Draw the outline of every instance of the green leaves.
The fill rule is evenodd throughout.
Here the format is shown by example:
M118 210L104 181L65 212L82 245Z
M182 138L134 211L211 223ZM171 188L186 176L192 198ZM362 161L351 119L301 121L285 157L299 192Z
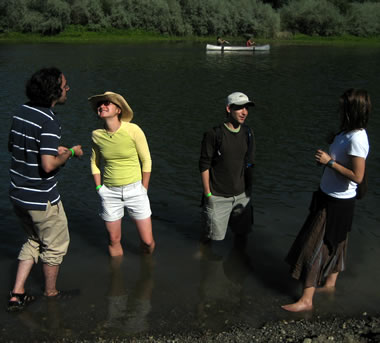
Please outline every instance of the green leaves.
M248 34L255 36L271 38L276 36L280 30L310 35L331 36L346 34L361 36L374 36L380 34L380 3L375 1L371 2L338 0L176 0L6 0L1 0L0 5L0 32L38 33L44 35L55 35L65 30L69 25L82 28L88 31L105 31L113 29L129 30L130 29L146 31L159 34L178 36L194 35L201 36L236 36L244 37Z

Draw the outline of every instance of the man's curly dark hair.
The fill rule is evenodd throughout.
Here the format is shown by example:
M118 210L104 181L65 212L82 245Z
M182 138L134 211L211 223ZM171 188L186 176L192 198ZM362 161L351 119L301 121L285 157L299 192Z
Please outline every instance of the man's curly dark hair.
M26 94L32 104L35 105L45 107L51 107L52 103L56 100L60 98L62 94L61 84L62 80L62 72L58 68L52 67L50 68L43 68L33 74L26 84Z

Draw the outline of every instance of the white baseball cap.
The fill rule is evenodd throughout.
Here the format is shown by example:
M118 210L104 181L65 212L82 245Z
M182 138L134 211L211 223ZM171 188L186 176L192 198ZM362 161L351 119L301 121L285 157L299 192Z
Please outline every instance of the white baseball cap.
M232 104L239 105L244 105L251 106L255 106L254 102L250 100L249 100L248 96L241 92L234 92L228 96L226 102L227 106L234 105Z

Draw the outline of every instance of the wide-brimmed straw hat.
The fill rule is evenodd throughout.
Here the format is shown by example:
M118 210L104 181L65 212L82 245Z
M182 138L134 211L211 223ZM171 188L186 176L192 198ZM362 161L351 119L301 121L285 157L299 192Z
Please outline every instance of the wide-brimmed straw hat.
M93 109L97 114L98 110L98 103L101 101L109 101L115 104L121 108L121 120L126 122L130 122L132 120L133 116L133 111L125 99L119 94L109 91L107 91L103 94L95 95L88 98L88 100L90 103Z

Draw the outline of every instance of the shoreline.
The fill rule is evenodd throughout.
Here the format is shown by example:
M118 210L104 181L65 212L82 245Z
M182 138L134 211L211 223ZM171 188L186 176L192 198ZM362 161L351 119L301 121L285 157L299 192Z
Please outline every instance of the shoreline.
M96 333L92 333L88 336L77 337L70 335L66 337L48 336L41 337L44 342L67 343L88 343L92 342L99 343L200 343L207 343L211 342L220 343L278 343L282 342L319 343L331 342L352 343L367 343L380 342L380 316L372 316L364 313L360 316L356 317L345 317L332 315L327 318L322 318L318 316L316 319L294 319L282 320L275 322L268 322L257 328L251 327L243 323L231 326L222 331L218 332L207 329L195 329L183 330L180 332L166 332L165 334L158 332L147 332L133 335L119 334L113 330L109 331L113 334L108 334L104 331ZM6 339L4 336L0 338L0 342L22 342L15 339Z
M0 33L0 44L9 43L17 44L20 43L32 43L36 44L47 43L78 44L109 43L111 44L120 43L131 44L164 43L162 42L171 43L208 43L216 41L214 36L172 36L138 30L113 30L94 32L81 28L69 27L64 31L56 35L46 36L34 33L24 33L16 32ZM371 37L369 38L344 35L346 36L321 37L319 36L309 36L301 34L279 33L277 38L254 37L257 44L292 45L310 45L325 46L329 45L340 46L371 46L380 47L380 37ZM226 39L232 42L232 45L241 45L244 38L237 35L237 37L226 37Z
M328 318L323 318L319 317L313 320L302 319L296 320L284 320L266 323L259 328L253 328L243 324L233 326L226 331L218 332L212 332L208 330L181 334L171 333L155 336L149 335L128 339L112 340L112 342L130 342L137 343L160 342L203 343L213 342L220 343L244 343L248 342L257 343L301 342L303 343L344 342L362 343L369 342L380 342L380 316L376 316L372 317L365 313L357 317L342 317L333 315Z

